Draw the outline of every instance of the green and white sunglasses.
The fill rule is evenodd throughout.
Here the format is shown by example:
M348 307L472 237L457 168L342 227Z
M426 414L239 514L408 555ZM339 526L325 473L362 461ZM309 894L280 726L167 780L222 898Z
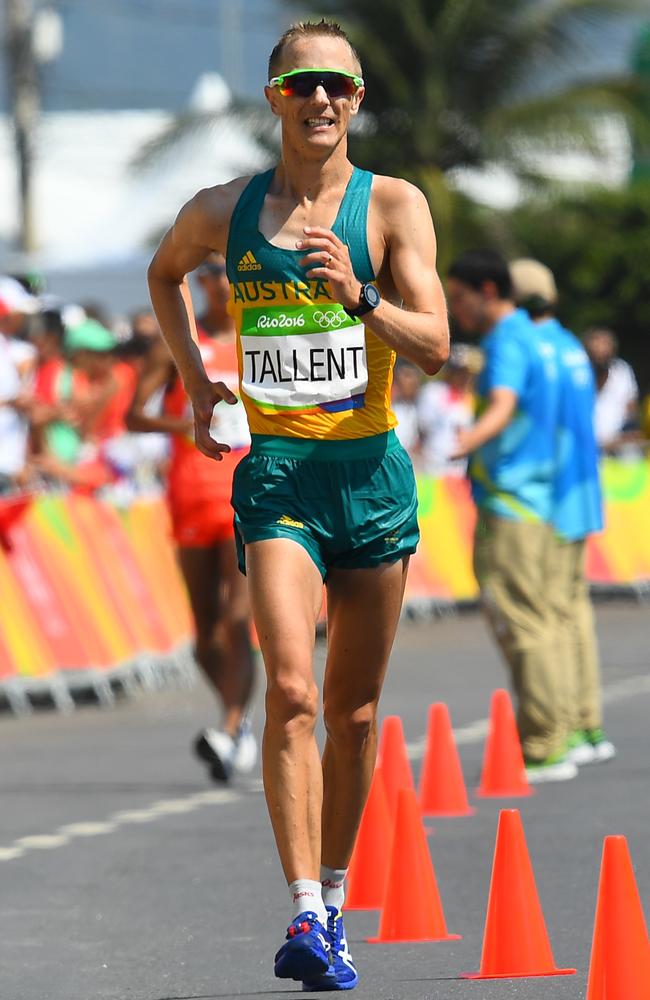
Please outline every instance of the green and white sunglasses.
M317 86L322 86L330 99L353 96L359 88L365 84L363 78L357 75L343 71L324 68L314 69L297 69L270 79L269 86L277 87L283 96L296 96L302 98L308 98L313 93Z

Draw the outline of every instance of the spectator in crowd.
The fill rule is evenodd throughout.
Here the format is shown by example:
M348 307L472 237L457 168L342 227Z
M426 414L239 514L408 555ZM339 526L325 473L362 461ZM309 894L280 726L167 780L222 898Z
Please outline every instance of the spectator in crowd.
M36 352L33 346L23 339L29 317L39 310L39 301L28 293L21 283L8 276L0 276L0 336L1 340L0 361L0 440L0 489L7 491L25 483L29 427L28 423L29 401L28 393L36 361Z
M479 417L474 426L459 432L455 458L470 456L469 473L478 513L474 552L474 567L487 620L509 666L518 702L518 723L528 778L530 782L566 780L577 776L577 766L567 758L566 680L564 664L558 663L553 625L546 590L545 564L552 533L550 526L558 410L558 384L554 345L514 303L511 276L505 259L490 250L480 250L463 253L450 268L446 291L451 312L463 332L481 336L486 362L478 381Z
M152 349L161 339L160 329L152 310L141 309L132 314L128 322L128 336L117 345L116 354L118 358L131 366L138 377L146 366L149 355Z
M583 342L595 374L597 390L595 413L595 429L597 442L602 451L609 454L623 453L636 456L641 453L638 445L641 438L638 420L638 388L633 370L629 364L618 356L618 339L613 331L602 327L593 327L584 334Z
M36 351L26 338L29 318L40 310L40 302L26 290L23 285L14 278L3 276L0 280L0 331L6 337L9 351L20 377L23 386L29 387L36 363Z
M101 303L94 301L84 301L80 307L84 315L84 319L92 320L98 323L106 329L110 331L111 327L111 316L107 308Z
M84 389L74 401L78 430L84 441L76 464L67 464L50 451L34 458L34 467L41 473L83 491L93 491L114 481L120 473L108 456L111 442L126 430L125 418L134 390L135 377L131 367L115 360L116 337L95 319L86 319L79 325L65 331L64 346L73 366L84 377Z
M37 455L50 454L66 465L72 465L77 462L82 444L81 436L78 428L79 416L74 402L84 396L87 387L86 380L82 373L74 368L64 354L63 347L65 328L60 312L56 310L46 310L33 317L30 327L30 339L37 351L37 361L29 411L33 452Z
M562 327L555 315L558 296L553 274L546 266L535 260L521 259L510 264L516 302L527 310L535 324L553 339L556 347L560 385L558 420L559 430L555 468L552 516L553 538L548 550L546 589L556 628L558 662L564 665L569 678L566 707L569 733L569 758L578 765L609 760L615 755L615 747L606 737L602 727L602 705L598 649L589 590L585 575L586 542L589 535L602 530L603 521L597 447L594 430L595 383L588 356L577 338Z
M422 370L407 359L399 357L396 362L393 375L392 398L392 407L398 421L396 433L402 445L414 459L419 449L418 416L418 397L422 382Z
M144 307L133 312L130 318L132 337L135 340L152 343L159 339L161 335L160 327L153 311L149 308Z
M88 319L81 324L67 331L65 339L65 346L74 366L85 374L87 381L86 397L83 403L82 423L84 434L97 443L103 443L126 432L126 418L135 390L136 376L131 366L116 358L117 340L111 331L94 319Z
M11 354L8 339L0 332L0 495L13 491L20 483L25 468L27 444L27 425L23 415L28 404L21 389L20 376Z
M425 384L420 392L417 404L417 415L420 439L421 467L427 473L438 476L464 476L467 469L467 458L451 458L456 449L458 433L468 428L473 423L475 403L473 390L475 377L482 365L480 351L465 344L454 344L451 349L450 356L439 377Z

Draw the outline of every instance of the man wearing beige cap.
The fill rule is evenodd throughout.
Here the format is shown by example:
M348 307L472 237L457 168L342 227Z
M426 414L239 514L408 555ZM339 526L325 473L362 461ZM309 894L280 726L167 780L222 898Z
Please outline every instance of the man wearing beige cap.
M552 525L554 532L547 572L549 576L547 590L557 632L559 648L558 664L563 676L557 683L564 686L568 668L567 709L570 748L569 756L577 765L608 760L615 755L615 748L603 733L598 654L591 603L584 570L587 535L601 530L603 525L597 449L594 427L595 386L589 358L579 341L559 323L554 314L558 296L554 276L548 267L531 258L513 261L510 268L516 302L527 310L534 324L555 342L559 374L558 447L553 486Z

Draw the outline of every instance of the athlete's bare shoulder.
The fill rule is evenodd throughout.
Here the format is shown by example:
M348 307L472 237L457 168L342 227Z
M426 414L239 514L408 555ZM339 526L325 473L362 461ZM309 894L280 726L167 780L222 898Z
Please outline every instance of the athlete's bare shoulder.
M391 226L400 220L404 222L404 215L409 216L413 213L425 212L430 218L430 210L424 194L417 186L402 178L384 175L374 175L372 190L371 205L373 212Z
M214 250L225 256L231 218L239 197L251 179L251 174L222 184L200 190L182 207L173 224L163 238L149 267L149 275L174 280L182 280L183 276L195 268Z
M197 242L210 249L225 254L231 217L241 194L252 178L252 174L233 179L226 183L202 189L181 209L174 225L175 230L180 227L184 232L192 230Z

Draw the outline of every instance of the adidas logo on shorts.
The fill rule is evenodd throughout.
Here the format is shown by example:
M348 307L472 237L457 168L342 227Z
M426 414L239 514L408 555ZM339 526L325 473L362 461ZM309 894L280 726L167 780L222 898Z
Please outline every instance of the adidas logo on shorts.
M257 271L262 269L262 265L257 262L253 253L249 250L240 260L237 266L237 271Z
M304 527L304 523L300 521L296 520L285 514L280 517L276 522L277 524L287 526L303 529Z

